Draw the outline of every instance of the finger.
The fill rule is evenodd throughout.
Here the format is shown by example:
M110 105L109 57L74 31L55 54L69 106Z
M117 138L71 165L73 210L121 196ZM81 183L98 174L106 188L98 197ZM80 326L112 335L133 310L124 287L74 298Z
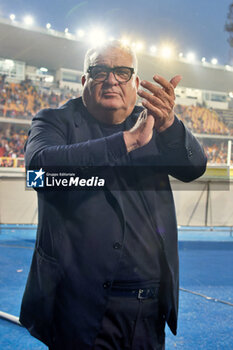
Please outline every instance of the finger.
M165 98L169 100L171 97L174 101L175 97L174 88L172 84L162 77L154 76L153 78L156 82L160 82L160 84L162 87L162 88L150 82L146 81L145 80L141 82L141 85L145 88L151 92L155 95L159 97L163 100Z
M163 119L165 116L165 118L169 116L168 115L167 111L163 110L159 109L161 108L156 107L149 102L147 101L142 101L142 105L148 110L150 114L152 114L155 119L160 118L158 119Z
M138 89L138 95L143 98L145 99L155 106L157 106L161 108L165 108L166 110L170 111L173 109L174 105L174 100L170 97L168 95L168 98L160 98L147 92L140 89L139 91ZM161 88L160 89L161 91Z
M157 91L159 94L159 90L161 90L161 88L160 88L154 84L148 81L144 80L140 82L140 85L144 88L145 88L154 94L156 94Z
M159 75L155 75L153 78L154 80L162 86L163 86L164 89L169 92L172 92L174 89L178 84L181 81L182 77L181 75L177 75L172 78L169 82L163 77Z
M170 83L172 82L170 82L163 77L159 75L155 75L153 78L154 81L161 85L166 92L171 96L174 96L174 86Z
M181 75L177 75L173 77L170 81L170 82L173 86L175 89L176 87L179 83L181 81L182 77Z
M148 90L155 96L159 97L161 100L173 98L174 100L174 96L173 95L171 96L164 90L160 87L159 87L154 84L147 81L143 81L142 80L141 85ZM144 91L140 89L139 89L139 91Z

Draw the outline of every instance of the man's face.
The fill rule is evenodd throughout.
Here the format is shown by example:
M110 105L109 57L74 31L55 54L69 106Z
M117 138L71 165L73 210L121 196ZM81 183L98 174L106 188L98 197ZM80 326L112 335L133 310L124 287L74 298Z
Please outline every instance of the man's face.
M89 111L92 115L113 111L122 112L123 120L127 118L131 113L136 102L137 91L139 80L134 73L128 82L119 83L112 72L110 72L107 79L103 82L99 82L92 79L89 73L82 77L82 83L84 87L83 94L83 101ZM133 67L132 57L129 53L119 48L110 48L99 54L94 54L91 59L90 66L103 65L111 68L119 66Z

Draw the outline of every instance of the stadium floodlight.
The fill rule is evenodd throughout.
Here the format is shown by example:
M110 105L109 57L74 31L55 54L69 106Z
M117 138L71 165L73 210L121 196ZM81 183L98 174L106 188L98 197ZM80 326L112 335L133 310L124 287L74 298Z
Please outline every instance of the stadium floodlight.
M47 23L46 26L47 29L50 29L51 28L51 24L49 23Z
M144 46L145 45L141 42L137 42L137 44L136 42L134 47L135 51L140 52L143 50Z
M154 54L157 50L156 46L154 45L152 45L149 50L150 50L150 53Z
M69 29L67 28L65 28L64 32L67 34L69 31Z
M16 16L14 15L16 14L10 14L9 18L13 21L14 21Z
M201 62L204 63L206 62L206 58L204 57L202 57Z
M179 54L179 58L183 58L184 55L183 52L180 52Z
M232 71L233 73L233 67L229 65L225 65L225 69L228 71Z
M233 92L229 92L229 97L233 99Z
M80 29L76 31L76 35L80 38L84 37L85 33L84 30Z
M100 46L104 44L107 39L106 40L106 35L103 29L101 28L93 28L89 33L88 38L88 42L89 40L90 45L95 46Z
M120 40L123 46L129 46L130 45L130 41L129 38L125 37L121 38Z
M212 64L215 65L219 62L218 61L216 58L212 58L211 61Z
M40 70L42 72L48 72L48 69L44 67L41 67Z
M169 46L163 46L161 49L161 55L164 59L168 59L171 58L172 54L172 48Z
M25 22L23 23L29 26L31 26L34 22L34 20L32 16L26 15L28 16L25 16L23 20Z
M189 62L194 62L196 58L195 54L193 52L189 52L186 57Z

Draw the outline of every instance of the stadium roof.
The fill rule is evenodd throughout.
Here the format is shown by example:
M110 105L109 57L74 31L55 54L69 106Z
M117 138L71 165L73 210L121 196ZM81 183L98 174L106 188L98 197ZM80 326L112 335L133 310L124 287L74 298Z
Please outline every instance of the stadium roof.
M35 27L30 28L24 25L5 19L0 19L0 44L1 50L0 57L22 61L29 65L40 67L45 67L51 70L56 70L60 68L66 68L78 70L83 70L83 61L85 52L89 45L83 41L77 41L71 34L69 38L65 33L60 33L56 31ZM215 66L211 68L207 67L200 63L187 63L177 59L169 60L143 53L138 53L139 63L139 75L142 79L151 80L154 74L158 74L162 75L168 79L177 74L181 74L183 78L180 85L185 87L216 91L229 92L233 91L233 71L228 71L223 67Z
M69 40L63 35L56 35L57 32L50 30L50 31L40 28L28 28L25 26L13 23L5 19L0 19L0 44L1 50L0 57L22 61L29 65L40 67L45 67L52 70L56 70L59 68L82 69L83 65L83 59L87 46L85 43L74 40Z

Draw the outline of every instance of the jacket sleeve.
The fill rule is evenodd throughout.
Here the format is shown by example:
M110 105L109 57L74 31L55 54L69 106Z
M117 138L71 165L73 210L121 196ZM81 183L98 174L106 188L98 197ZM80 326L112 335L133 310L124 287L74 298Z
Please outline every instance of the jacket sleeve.
M160 156L160 161L161 165L168 169L168 173L174 177L182 181L187 182L191 181L201 176L205 172L206 168L207 158L201 145L188 128L186 128L182 122L176 116L173 125L163 132L156 135L156 140L157 146L159 150Z
M127 153L126 147L124 141L122 132L117 133L110 136L86 141L78 143L69 144L69 136L72 127L76 127L72 123L72 118L64 117L64 113L59 112L59 110L49 109L40 111L33 119L31 128L29 132L29 136L25 146L25 158L27 167L67 167L80 167L99 166L114 165L117 160L123 155Z

